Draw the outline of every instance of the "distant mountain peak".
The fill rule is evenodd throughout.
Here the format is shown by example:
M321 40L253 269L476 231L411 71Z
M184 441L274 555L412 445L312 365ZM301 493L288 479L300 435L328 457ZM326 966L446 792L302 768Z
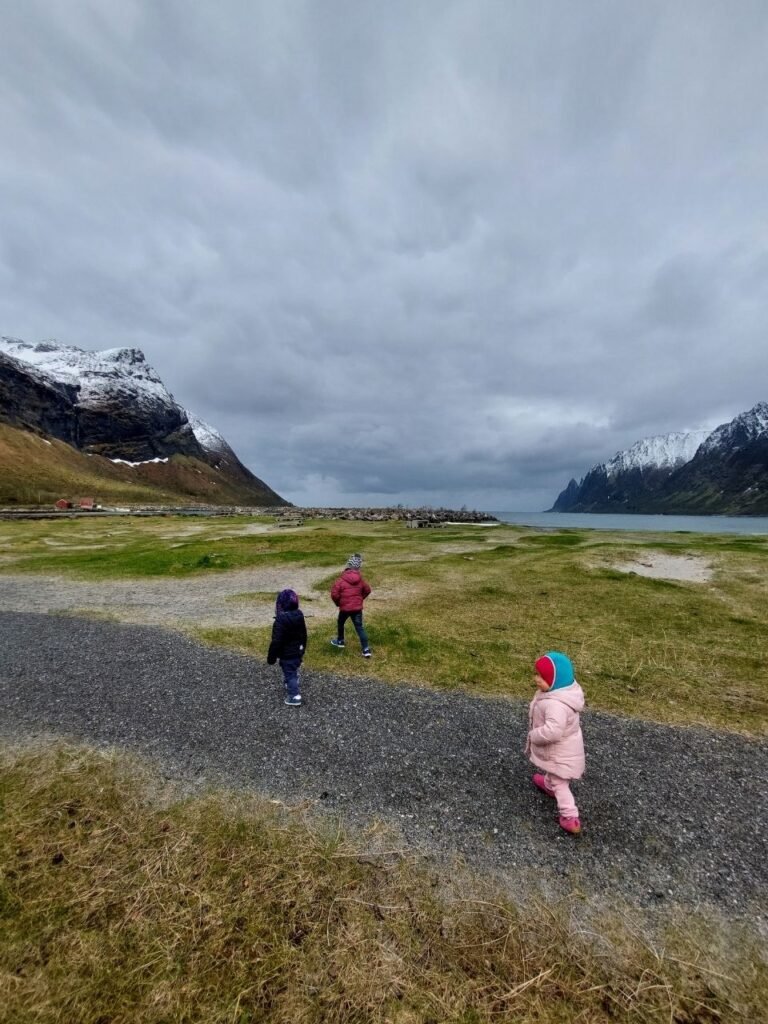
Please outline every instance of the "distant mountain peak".
M555 501L552 511L593 512L743 514L762 515L768 513L768 402L759 402L752 408L712 431L701 430L653 436L637 442L608 461L592 467L577 486L572 480Z
M654 436L637 441L630 448L617 452L604 466L606 473L610 477L634 468L643 469L649 468L670 469L688 462L695 454L701 443L706 439L710 432L704 429L687 432L673 432Z
M710 433L702 446L702 454L709 454L719 449L725 448L733 450L740 449L768 433L768 403L761 401L749 410L740 414L731 421L718 427Z

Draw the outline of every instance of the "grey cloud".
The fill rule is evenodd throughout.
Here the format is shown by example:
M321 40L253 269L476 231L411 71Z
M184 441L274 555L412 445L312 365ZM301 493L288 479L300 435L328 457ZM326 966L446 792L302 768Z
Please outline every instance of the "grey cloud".
M244 461L281 493L312 501L312 488L329 499L430 496L433 501L547 504L568 480L642 436L728 417L764 398L758 382L768 380L763 304L768 248L761 226L768 216L764 176L768 134L768 9L761 2L661 4L500 5L492 0L377 4L227 1L215 9L173 0L86 0L65 6L32 0L0 11L0 35L7 42L1 72L0 322L4 333L98 348L138 344L180 401L222 431Z
M682 331L706 328L717 316L718 309L717 294L720 285L719 268L706 269L694 255L680 254L666 262L656 274L651 284L645 314L649 327L659 327Z

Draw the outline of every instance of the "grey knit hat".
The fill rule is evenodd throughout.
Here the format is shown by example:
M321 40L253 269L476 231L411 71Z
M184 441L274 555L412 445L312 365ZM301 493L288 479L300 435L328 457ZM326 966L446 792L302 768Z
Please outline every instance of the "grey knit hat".
M355 553L349 557L346 564L347 568L359 570L362 564L362 557L359 553Z

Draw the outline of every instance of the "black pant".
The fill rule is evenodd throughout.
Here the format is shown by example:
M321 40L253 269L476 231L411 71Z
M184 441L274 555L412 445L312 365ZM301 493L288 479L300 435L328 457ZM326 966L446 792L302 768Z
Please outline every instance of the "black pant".
M344 641L344 626L347 619L351 619L360 641L362 649L366 650L369 645L368 637L363 622L363 612L361 610L353 612L340 611L338 615L337 632L337 637L339 641Z

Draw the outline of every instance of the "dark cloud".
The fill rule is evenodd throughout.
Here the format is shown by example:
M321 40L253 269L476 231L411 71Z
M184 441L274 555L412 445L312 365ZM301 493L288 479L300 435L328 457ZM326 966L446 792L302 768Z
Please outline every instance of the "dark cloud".
M95 348L140 346L179 401L221 430L246 463L280 492L298 502L425 502L494 508L548 505L567 480L642 436L722 421L768 396L763 300L768 273L766 162L768 155L768 7L760 1L611 3L504 5L491 0L372 3L229 0L214 6L143 0L28 0L0 11L3 60L0 64L0 324L4 333Z

